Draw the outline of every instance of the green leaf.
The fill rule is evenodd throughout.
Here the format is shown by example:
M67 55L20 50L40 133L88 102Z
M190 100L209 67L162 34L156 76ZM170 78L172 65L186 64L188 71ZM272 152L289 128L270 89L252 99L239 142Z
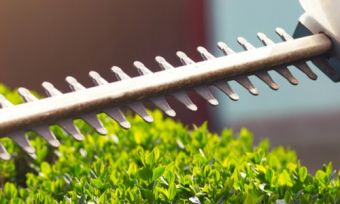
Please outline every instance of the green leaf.
M50 165L46 162L42 162L41 165L41 173L46 176L47 176L51 173L51 169Z
M290 187L293 186L293 183L291 178L290 177L289 173L285 170L283 172L279 174L278 181L279 186L286 186Z
M140 169L138 173L139 177L140 178L144 180L148 180L152 179L153 175L153 174L152 170L148 167L144 167Z
M176 195L177 191L175 183L171 183L169 186L168 191L168 195L169 195L168 199L171 200L173 200Z
M17 196L18 192L15 185L13 183L9 183L9 182L5 184L4 187L4 193L7 198L15 198Z
M308 171L306 167L302 167L300 168L299 168L298 172L299 178L301 182L304 182L308 174Z
M340 182L339 173L334 171L331 163L316 171L314 176L310 175L307 168L301 165L295 152L283 147L270 148L269 142L264 140L254 147L252 133L244 128L238 134L230 130L225 130L219 135L209 132L206 121L203 125L190 129L183 124L168 118L164 118L161 112L157 110L151 113L155 120L154 124L150 125L145 123L141 118L128 113L127 118L132 126L129 130L124 130L108 116L104 115L99 116L104 126L116 136L101 137L87 124L81 120L76 120L75 124L85 136L84 142L77 142L60 128L54 126L50 129L63 142L58 149L50 148L42 138L33 132L28 134L30 140L37 151L37 160L29 159L11 139L1 137L0 141L13 156L12 160L6 161L0 160L0 203L185 203L303 203L337 203L340 199ZM16 104L23 101L16 91L0 85L0 93Z
M164 171L165 171L165 167L161 166L158 167L154 169L153 168L153 173L152 180L154 181L156 180L163 175Z
M101 188L104 186L104 183L98 178L94 179L92 179L91 182L95 187L100 189Z

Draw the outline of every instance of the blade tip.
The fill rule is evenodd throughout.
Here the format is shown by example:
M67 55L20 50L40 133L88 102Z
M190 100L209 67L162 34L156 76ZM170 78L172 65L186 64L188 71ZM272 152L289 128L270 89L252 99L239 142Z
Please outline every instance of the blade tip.
M207 101L212 105L215 106L219 105L219 103L217 99L211 99Z
M1 152L0 157L2 160L6 160L7 161L11 159L11 156L7 153L2 153Z
M172 117L175 117L176 116L176 112L175 111L171 109L172 110L168 110L165 112L168 116Z
M195 104L191 104L187 106L189 110L193 111L197 111L198 109L198 108Z
M146 116L143 117L143 118L146 122L151 123L154 121L152 116L148 115Z
M131 128L131 125L128 121L124 121L119 123L123 128L127 129Z

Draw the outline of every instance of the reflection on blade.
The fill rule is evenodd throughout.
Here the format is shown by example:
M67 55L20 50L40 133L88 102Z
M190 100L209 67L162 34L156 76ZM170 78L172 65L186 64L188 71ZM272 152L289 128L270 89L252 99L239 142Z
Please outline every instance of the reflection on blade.
M136 102L126 105L133 110L135 112L147 122L153 122L153 120L152 116L148 114L144 105L140 102ZM110 69L114 72L114 73L119 81L120 80L130 79L131 77L126 74L122 69L116 66L115 66Z
M60 144L60 143L55 136L50 130L48 126L44 126L46 127L38 127L33 129L46 140L50 145L54 147L58 147Z
M247 76L239 76L234 78L234 80L238 82L240 84L251 93L251 94L256 96L260 94L259 93L258 91ZM218 48L226 55L228 55L235 54L235 50L234 52L228 45L223 42L218 42Z
M278 84L275 83L267 71L259 71L253 74L255 74L255 75L270 87L270 88L274 90L278 90L279 88ZM246 50L252 50L256 48L251 44L244 38L243 37L239 37L237 40L240 45Z
M11 138L25 151L28 153L34 153L35 151L35 150L28 140L25 134L25 132L21 131L17 131L19 132L15 132L11 134Z
M210 103L208 104L214 105L212 106L216 106L219 104L217 99L215 98L211 92L208 87L204 86L199 86L201 87L194 88L194 89L198 95L199 95L204 99ZM180 59L183 65L185 65L194 64L195 62L188 57L184 52L178 51L176 54Z
M183 91L182 91L171 94L176 98L176 99L184 105L190 110L192 111L196 111L198 109L196 105L192 102L188 95ZM163 70L173 69L175 68L162 57L161 56L157 56L155 59L159 65Z
M163 96L158 96L160 97L151 98L150 100L159 108L163 111L169 116L172 117L176 116L176 112L172 109L166 100ZM137 69L140 74L143 75L152 74L152 72L142 63L138 61L136 61L135 60L134 65Z
M117 121L122 127L127 129L131 127L130 123L127 121L124 115L120 109L116 107L115 107L108 109L104 110L104 112ZM89 74L93 81L97 86L102 85L109 84L105 79L96 72L94 71L90 71Z
M9 160L11 157L5 148L1 143L0 146L0 159L5 160Z
M309 77L310 79L315 80L317 79L317 76L306 63L307 62L299 62L292 64L295 66L301 71ZM283 41L289 41L294 40L293 37L288 34L284 29L280 28L276 28L275 30L278 35L280 36ZM324 69L327 70L327 69L328 68ZM327 74L327 71L326 72Z
M61 127L68 133L72 135L75 139L80 141L84 139L84 137L79 130L74 124L72 119L68 119L58 122Z
M14 106L14 104L13 104L9 101L6 99L6 97L1 94L0 95L0 104L1 108L5 108Z
M292 74L287 67L279 67L274 70L279 73L281 75L293 85L298 85L299 83L298 79L295 78Z
M100 134L105 135L107 134L107 130L106 129L101 122L96 116L97 115L93 114L89 113L91 114L85 114L80 117L85 120L88 123Z
M236 94L230 86L228 82L224 82L220 81L215 83L214 82L214 87L215 86L221 90L224 93L231 99L236 101L240 99L239 98L238 94ZM206 60L213 59L215 58L212 54L207 51L204 47L198 47L197 49L200 54L201 54L202 58Z
M148 114L145 107L141 103L137 102L138 103L132 103L128 105L131 109L135 112L147 122L151 123L152 121L153 123L153 119L152 116Z
M131 125L126 119L124 115L120 109L118 108L112 108L104 110L105 114L106 113L120 124L120 126L126 129L128 129L132 126Z
M273 69L277 72L292 84L295 85L297 85L299 83L298 81L292 74L287 67L283 66L280 66L280 67ZM274 45L275 43L263 33L258 33L257 35L258 37L264 45L268 46L269 45Z
M260 94L259 93L257 89L253 84L248 77L244 76L238 76L240 77L235 77L235 79L233 79L249 91L251 94L256 96Z

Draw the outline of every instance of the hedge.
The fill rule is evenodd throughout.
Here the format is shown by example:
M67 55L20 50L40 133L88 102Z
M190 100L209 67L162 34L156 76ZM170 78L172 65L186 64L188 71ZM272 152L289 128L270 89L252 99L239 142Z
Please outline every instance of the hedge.
M7 137L0 140L14 157L8 161L0 161L0 203L196 203L339 203L340 193L340 181L339 173L333 169L331 163L323 167L313 175L309 173L307 168L300 164L295 152L289 149L281 147L270 148L269 142L265 140L256 145L253 144L253 136L248 130L242 129L238 134L230 130L225 130L219 135L208 131L206 123L200 126L189 129L185 125L168 118L163 118L160 111L151 112L156 122L148 124L138 117L127 116L132 125L130 130L121 129L112 119L104 115L99 115L109 132L107 136L99 136L92 128L82 121L75 121L85 136L85 140L78 143L57 126L51 127L63 144L57 149L50 148L45 141L33 133L28 134L37 152L34 159L26 155ZM16 103L21 103L20 99L15 91L8 90L5 86L0 86L0 92Z

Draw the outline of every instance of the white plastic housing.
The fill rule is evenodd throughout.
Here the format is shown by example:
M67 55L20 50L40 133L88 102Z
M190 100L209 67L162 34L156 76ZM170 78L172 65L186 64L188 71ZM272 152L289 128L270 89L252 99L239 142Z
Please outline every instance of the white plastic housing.
M335 53L333 54L338 58L340 58L340 0L299 0L302 6L306 13L300 18L300 22L305 26L313 33L317 33L322 32L326 33L330 37L331 37L335 45L334 49Z

